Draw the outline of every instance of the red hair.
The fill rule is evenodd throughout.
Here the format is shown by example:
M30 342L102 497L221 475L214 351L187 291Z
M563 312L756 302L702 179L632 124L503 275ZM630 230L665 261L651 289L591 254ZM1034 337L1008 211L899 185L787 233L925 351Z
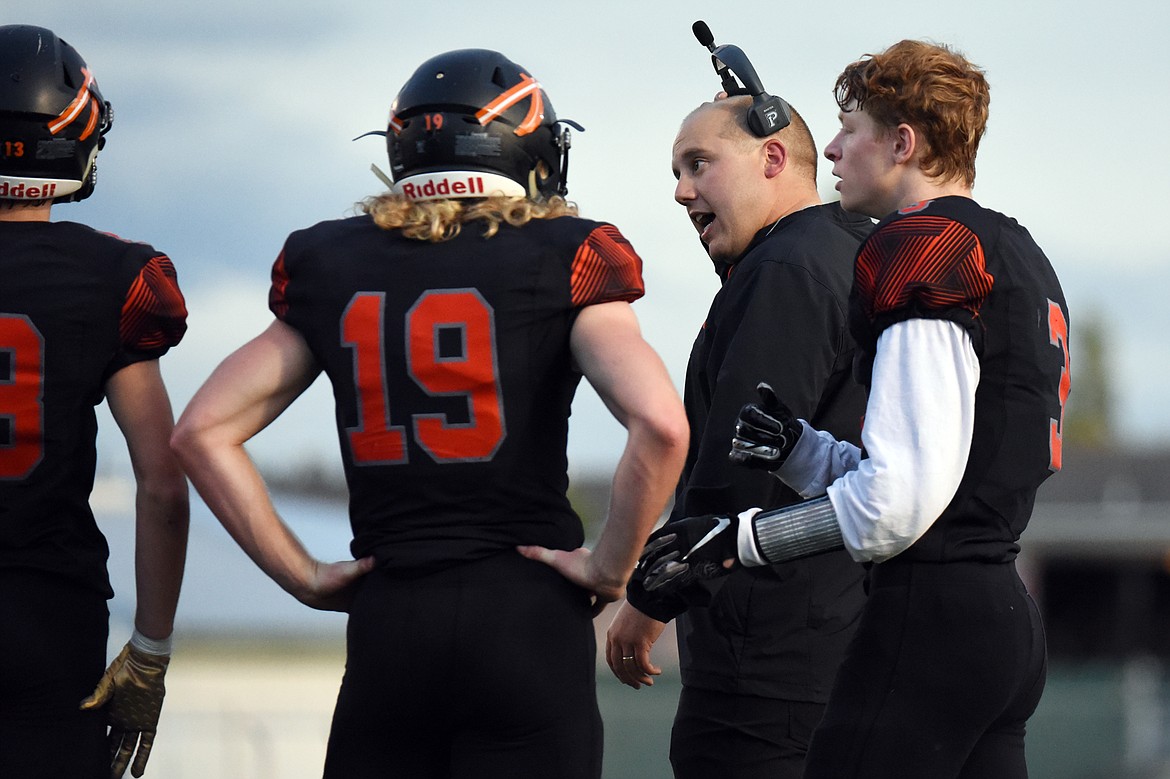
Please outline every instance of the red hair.
M927 175L948 180L962 180L968 188L974 184L976 152L987 123L990 94L984 73L961 54L943 45L903 39L880 54L869 55L847 66L838 78L835 87L835 99L842 110L864 109L878 124L891 128L903 123L913 126L925 143L920 166Z

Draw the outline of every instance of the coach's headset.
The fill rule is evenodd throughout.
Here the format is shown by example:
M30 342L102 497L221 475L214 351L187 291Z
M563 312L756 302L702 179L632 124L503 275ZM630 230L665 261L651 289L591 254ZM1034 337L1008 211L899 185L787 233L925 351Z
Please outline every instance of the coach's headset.
M752 132L759 137L767 137L787 127L791 120L791 108L782 98L767 94L754 68L745 54L738 46L727 44L715 46L713 35L705 21L699 20L692 25L692 31L699 42L711 52L713 67L721 79L723 89L729 96L748 95L752 96L752 104L747 113L747 123ZM743 82L742 87L736 80L736 76Z

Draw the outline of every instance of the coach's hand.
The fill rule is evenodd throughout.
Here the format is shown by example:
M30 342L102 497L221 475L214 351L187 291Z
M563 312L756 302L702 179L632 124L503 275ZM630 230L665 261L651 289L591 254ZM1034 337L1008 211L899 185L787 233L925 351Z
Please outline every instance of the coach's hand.
M777 397L769 384L762 382L756 386L761 402L744 405L737 418L735 435L732 441L729 459L732 463L749 467L774 471L782 466L801 436L803 427L798 419Z
M135 758L130 773L135 777L142 777L151 751L165 693L164 677L170 660L169 655L154 655L141 651L128 643L110 665L100 680L93 694L82 702L81 708L87 710L105 707L107 721L110 728L108 739L111 755L111 776L115 779L122 777L132 756Z
M685 588L697 580L711 579L727 574L738 561L737 541L738 517L708 515L672 521L651 534L640 558L639 567L643 572L642 584L647 591L674 592Z
M618 680L636 690L643 686L654 685L653 677L661 674L662 669L653 663L650 650L666 628L666 624L644 614L628 602L622 602L607 631L605 653L607 663Z

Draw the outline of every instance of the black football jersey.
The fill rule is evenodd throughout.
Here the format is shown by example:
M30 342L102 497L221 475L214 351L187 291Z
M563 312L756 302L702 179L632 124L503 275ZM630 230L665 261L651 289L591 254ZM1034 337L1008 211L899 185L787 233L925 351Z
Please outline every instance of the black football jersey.
M732 431L742 404L757 400L756 384L766 380L793 413L844 441L858 442L866 395L852 379L854 350L847 326L847 302L852 280L854 254L873 223L842 210L836 203L799 210L760 230L734 265L715 264L722 282L691 349L683 395L692 436L671 519L714 513L736 513L752 507L780 507L799 501L799 495L766 471L732 466L727 456Z
M109 550L87 503L93 486L96 457L96 405L103 400L106 379L133 362L158 358L181 340L186 328L186 309L171 260L147 244L133 243L70 222L0 222L0 411L0 567L30 568L75 578L111 596L105 565Z
M452 240L429 244L378 228L368 215L326 222L290 235L274 267L270 306L276 316L300 332L333 385L340 448L349 490L354 556L375 555L388 570L410 575L481 557L521 543L571 549L583 543L583 527L567 501L566 444L570 405L581 376L570 358L569 335L577 313L584 306L609 301L632 301L642 295L641 260L614 226L573 217L531 221L521 228L504 225L489 239L474 222Z
M858 252L850 322L862 353L858 376L869 386L876 340L885 327L912 318L940 318L958 323L969 334L980 364L973 436L968 463L955 497L929 530L899 558L929 561L970 560L1008 561L1015 558L1040 484L1061 466L1062 418L1070 387L1069 320L1064 294L1051 264L1029 233L1017 221L961 197L945 197L912 205L883 220Z

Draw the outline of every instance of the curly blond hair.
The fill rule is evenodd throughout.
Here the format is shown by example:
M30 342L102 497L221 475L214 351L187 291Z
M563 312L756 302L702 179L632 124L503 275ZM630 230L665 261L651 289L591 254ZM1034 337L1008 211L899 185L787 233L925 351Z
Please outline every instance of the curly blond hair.
M539 203L522 197L495 196L481 199L445 199L416 201L403 195L388 193L368 198L357 205L361 211L370 215L379 227L386 230L400 229L405 237L421 241L438 242L449 240L459 234L465 224L478 220L484 222L484 237L489 238L496 234L502 222L519 228L533 219L547 219L577 215L577 206L557 195Z
M963 181L968 188L974 184L976 152L987 123L990 98L989 87L983 71L957 52L944 45L904 39L879 54L868 55L846 67L836 81L834 98L842 110L864 109L878 124L891 128L903 123L909 124L921 134L925 148L921 163L923 171L929 176Z

